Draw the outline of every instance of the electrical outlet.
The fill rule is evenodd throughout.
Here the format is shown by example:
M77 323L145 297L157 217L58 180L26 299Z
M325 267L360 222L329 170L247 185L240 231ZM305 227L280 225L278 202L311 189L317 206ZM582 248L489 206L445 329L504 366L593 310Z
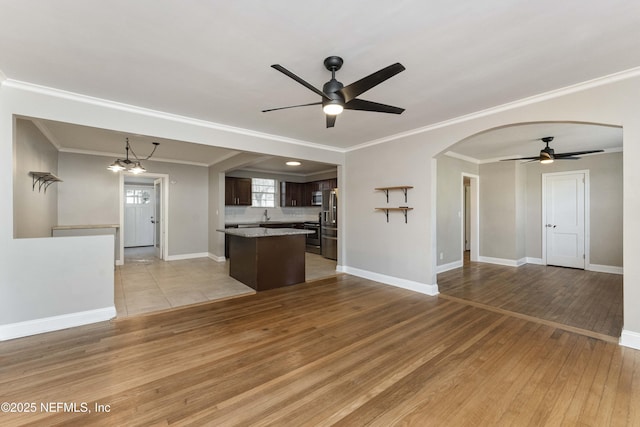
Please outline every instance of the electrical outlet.
M440 260L443 260L443 252L440 252Z

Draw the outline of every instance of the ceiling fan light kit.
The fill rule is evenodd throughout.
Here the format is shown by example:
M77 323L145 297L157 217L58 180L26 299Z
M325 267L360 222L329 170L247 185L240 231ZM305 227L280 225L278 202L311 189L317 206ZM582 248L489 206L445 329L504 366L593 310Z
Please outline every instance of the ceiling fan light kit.
M262 110L262 112L266 112L313 105L322 105L326 118L326 128L334 127L337 115L341 114L345 108L346 109L396 114L400 114L405 110L401 108L359 99L358 96L406 69L399 63L393 64L367 76L345 87L342 83L336 80L335 73L343 66L343 59L337 56L329 56L324 61L324 65L327 70L331 71L332 75L331 79L323 85L322 91L312 85L290 71L278 64L270 66L306 87L321 97L321 101L319 102Z
M542 164L550 164L554 162L554 160L576 160L580 159L579 155L590 154L604 152L604 150L590 150L573 152L561 153L556 154L554 150L549 147L549 143L554 140L553 136L544 137L539 139L546 144L538 156L504 159L503 161L521 160L538 161Z
M138 174L145 173L146 169L141 163L131 146L127 137L126 140L126 155L125 159L117 159L106 169L116 172L124 171L126 170L134 174ZM155 152L157 148L160 144L157 142L152 142L154 147L150 154L142 160L148 160ZM129 160L129 152L130 150L135 160Z

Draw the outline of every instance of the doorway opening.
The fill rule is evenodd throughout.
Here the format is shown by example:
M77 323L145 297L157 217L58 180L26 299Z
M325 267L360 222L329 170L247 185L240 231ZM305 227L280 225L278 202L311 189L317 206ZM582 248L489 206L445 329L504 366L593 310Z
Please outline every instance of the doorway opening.
M463 199L461 204L463 212L461 216L462 256L463 264L471 261L477 262L479 258L479 176L462 172L462 197Z
M165 260L168 249L168 184L168 175L148 173L143 176L124 173L120 177L120 255L117 265L123 265L127 262L150 262L156 260Z

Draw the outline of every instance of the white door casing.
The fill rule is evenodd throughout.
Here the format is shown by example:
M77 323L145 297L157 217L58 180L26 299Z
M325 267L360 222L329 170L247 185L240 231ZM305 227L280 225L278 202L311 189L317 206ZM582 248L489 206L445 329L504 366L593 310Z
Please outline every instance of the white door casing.
M462 173L461 185L463 189L462 193L461 208L467 204L464 188L464 178L469 178L469 192L468 203L469 209L468 222L469 220L468 229L469 233L467 237L469 241L470 260L475 262L479 260L479 250L480 246L479 227L480 222L479 215L479 176L466 173ZM465 250L466 244L465 233L467 214L459 214L461 222L461 247Z
M573 171L559 173L543 174L543 216L542 232L543 242L543 257L545 264L566 267L585 269L587 264L588 218L588 171Z
M169 174L146 173L144 177L149 178L160 179L160 187L157 189L161 196L160 215L161 219L160 226L160 234L161 238L159 242L155 241L156 231L154 227L154 245L159 244L161 248L157 248L161 253L159 259L165 259L170 252L168 239L169 233L169 214L168 210L169 198ZM121 172L119 177L120 195L119 199L120 213L120 224L125 225L125 198L124 196L125 176L134 176L126 172ZM120 248L119 259L115 261L117 265L124 265L124 242L127 237L124 227L120 227L119 248ZM154 184L153 192L156 194L156 188Z
M154 179L154 228L155 242L154 244L156 257L163 259L163 231L164 229L162 225L164 221L163 211L164 201L162 195L162 178Z

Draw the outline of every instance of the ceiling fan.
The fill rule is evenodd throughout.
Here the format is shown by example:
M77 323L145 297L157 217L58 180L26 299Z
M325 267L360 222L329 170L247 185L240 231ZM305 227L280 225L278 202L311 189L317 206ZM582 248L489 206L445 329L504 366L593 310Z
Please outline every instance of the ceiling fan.
M528 157L507 159L503 159L503 161L518 160L540 161L540 163L545 164L553 163L554 160L575 160L580 159L579 155L589 154L601 152L605 150L591 150L561 153L555 153L553 149L549 147L549 144L555 137L550 136L539 139L547 145L541 150L539 156Z
M343 66L343 59L337 56L329 56L324 61L324 65L332 74L331 80L324 84L322 91L312 85L290 71L278 64L270 66L286 75L309 89L321 97L322 101L312 103L262 110L264 112L314 105L322 105L326 118L326 128L334 127L337 115L345 109L397 114L401 114L405 109L356 98L358 96L406 69L399 63L393 64L369 75L347 86L343 86L343 84L335 79L335 73Z

